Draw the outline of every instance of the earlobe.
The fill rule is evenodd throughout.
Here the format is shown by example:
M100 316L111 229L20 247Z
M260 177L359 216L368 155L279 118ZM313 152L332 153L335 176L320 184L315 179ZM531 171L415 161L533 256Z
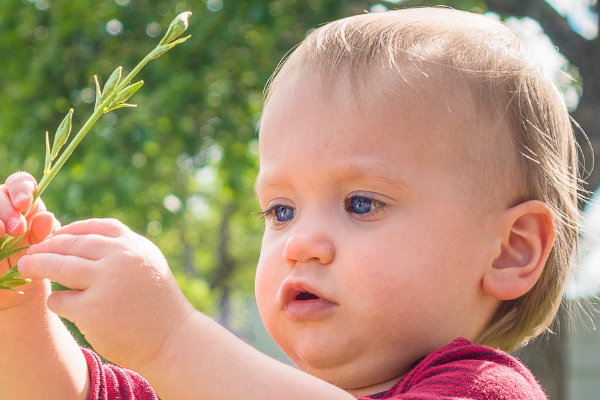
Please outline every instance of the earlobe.
M554 215L547 205L541 201L531 200L517 205L506 210L502 216L500 222L501 246L499 254L492 264L486 271L483 278L483 288L486 293L500 300L508 300L517 298L525 294L535 285L543 270L554 242L556 236Z

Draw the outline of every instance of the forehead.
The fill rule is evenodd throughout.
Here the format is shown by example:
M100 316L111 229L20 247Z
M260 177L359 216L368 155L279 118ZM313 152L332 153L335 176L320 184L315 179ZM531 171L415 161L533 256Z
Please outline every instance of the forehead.
M281 82L273 93L264 111L259 135L261 168L259 180L277 163L297 163L300 169L310 153L330 158L343 153L346 157L338 157L347 163L349 159L359 164L369 158L384 166L403 164L407 167L437 169L446 173L449 168L458 169L460 164L473 163L480 152L474 150L470 137L475 133L474 114L467 98L452 91L415 85L396 88L392 90L386 77L358 84L351 84L343 72L334 79L324 80L311 74L303 73ZM461 164L460 169L470 170Z
M359 77L354 77L347 71L340 70L335 74L322 74L307 68L301 72L289 75L278 83L270 97L262 116L259 139L261 146L261 159L269 155L267 146L273 141L280 144L284 141L299 141L304 139L298 131L299 127L320 132L313 146L327 151L327 144L336 138L336 134L349 136L359 129L365 137L364 146L369 147L368 137L378 133L378 140L383 140L394 146L417 146L423 153L432 154L439 159L465 157L478 153L465 150L473 148L474 142L479 141L481 122L480 114L476 112L469 92L449 82L440 85L425 74L405 73L401 82L389 71L381 69ZM354 130L344 125L350 118L353 122Z
M474 104L470 91L460 84L446 80L432 79L431 74L411 71L404 73L402 80L388 71L353 80L347 71L339 70L336 75L328 75L328 79L308 68L303 71L288 75L278 83L265 108L261 122L259 138L260 168L257 191L261 183L296 179L289 174L290 169L305 170L309 162L315 174L320 173L319 164L332 158L339 158L338 164L353 163L358 160L374 160L387 167L391 174L399 170L422 170L441 179L450 179L470 197L474 205L487 209L495 204L504 205L513 202L522 190L519 178L517 156L508 122L501 119L488 118ZM330 162L324 169L332 169ZM419 174L411 174L417 180ZM349 167L341 164L339 168Z

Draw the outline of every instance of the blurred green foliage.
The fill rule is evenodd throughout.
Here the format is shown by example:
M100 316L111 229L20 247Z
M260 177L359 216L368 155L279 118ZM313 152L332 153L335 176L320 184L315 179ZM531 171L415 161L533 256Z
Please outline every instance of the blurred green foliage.
M460 9L478 11L494 10L504 18L511 15L546 16L545 27L564 27L562 18L547 12L548 6L544 1L494 0L398 0L380 1L358 0L74 0L1 0L0 9L0 181L16 170L26 170L41 179L44 156L44 131L53 133L69 108L75 107L74 128L75 132L92 112L95 94L93 76L98 74L102 84L119 64L128 72L157 44L174 15L187 10L193 11L189 31L193 38L148 65L138 77L147 82L131 100L139 108L118 110L105 116L88 135L47 190L43 199L63 224L90 217L114 217L155 242L165 254L182 290L196 308L223 321L233 296L246 300L253 290L254 271L260 247L262 228L252 187L258 167L257 148L257 125L261 114L263 88L282 57L312 29L328 21L377 8L444 4ZM595 83L598 69L587 44L570 40L569 28L550 31L580 68L585 85ZM576 118L588 132L596 132L598 90L585 91ZM545 382L561 381L562 377L550 376ZM239 331L239 320L229 325ZM257 321L244 321L249 326Z
M138 232L152 239L164 252L181 287L194 306L210 315L217 315L224 293L251 293L262 231L252 187L257 170L257 125L261 114L263 88L281 58L312 29L325 22L369 10L374 6L431 5L437 1L265 0L243 1L219 0L114 0L99 2L95 0L3 0L0 4L0 169L5 177L17 170L27 170L40 179L43 166L45 130L54 131L69 108L75 107L74 130L93 112L95 74L102 84L119 64L127 72L157 44L172 18L179 12L191 10L190 40L148 65L138 77L147 83L130 101L139 105L138 109L123 109L106 115L85 139L43 196L48 206L64 224L89 217L116 217ZM486 10L485 1L453 0L445 3L466 10Z
M0 4L0 169L5 177L17 170L27 170L40 179L44 157L44 131L53 133L68 109L75 107L74 130L78 129L93 110L95 74L103 84L115 67L122 65L126 73L157 44L172 18L181 11L192 10L188 42L151 63L138 76L147 83L130 101L139 105L137 109L122 109L105 116L88 135L44 194L45 202L63 224L90 217L116 217L138 232L151 238L164 252L185 294L198 309L215 316L223 293L234 290L251 294L262 229L252 187L257 169L257 124L261 113L263 87L282 56L318 24L370 7L369 1L344 2L320 0L223 1L121 0L100 2L89 0L3 0Z

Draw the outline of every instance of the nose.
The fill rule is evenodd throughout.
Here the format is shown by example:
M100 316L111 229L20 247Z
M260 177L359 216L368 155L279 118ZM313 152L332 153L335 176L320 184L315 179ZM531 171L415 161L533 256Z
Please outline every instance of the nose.
M335 249L331 240L325 234L310 232L293 232L286 242L283 254L284 261L291 267L295 267L297 263L309 263L311 262L324 265L330 264L333 260L335 256Z

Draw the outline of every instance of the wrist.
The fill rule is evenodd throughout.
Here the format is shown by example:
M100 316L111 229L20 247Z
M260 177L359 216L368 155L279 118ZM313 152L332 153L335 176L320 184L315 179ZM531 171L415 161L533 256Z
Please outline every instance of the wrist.
M215 322L199 312L193 310L178 326L173 328L167 338L157 352L146 362L136 368L132 368L146 378L158 393L163 386L178 385L173 380L174 376L169 377L165 376L165 371L173 371L177 370L181 371L182 368L170 368L174 365L181 365L185 358L185 355L188 349L193 348L198 351L202 344L212 340L203 334L206 329L211 330L210 325ZM203 337L207 340L200 341L196 339Z
M352 400L354 397L341 389L264 355L241 340L214 321L201 313L195 311L169 338L154 359L138 371L152 386L161 398L166 399L191 400L201 398L210 398L261 399L265 400L280 399L283 392L286 399L299 399L314 398L336 400Z
M158 330L145 337L138 337L136 341L137 346L137 350L132 352L127 359L114 359L115 363L123 367L136 371L142 375L141 371L156 371L160 373L167 367L162 360L171 358L170 352L175 349L179 350L180 346L184 346L185 334L195 323L196 316L201 314L195 310L182 295L183 301L177 306L170 309L171 311L166 319L163 315L156 316L156 320L160 322L161 327L166 327L165 331L161 334Z
M85 399L89 389L87 365L79 347L57 315L48 310L46 302L51 292L50 283L46 281L35 282L36 287L28 287L23 295L14 295L20 299L12 303L3 302L0 312L0 399L36 399L56 398Z
M25 315L32 312L42 312L47 309L47 300L52 291L50 281L43 279L35 279L31 282L17 289L23 290L23 294L2 290L0 290L0 321L12 324L18 323L21 319L25 323L30 323Z

